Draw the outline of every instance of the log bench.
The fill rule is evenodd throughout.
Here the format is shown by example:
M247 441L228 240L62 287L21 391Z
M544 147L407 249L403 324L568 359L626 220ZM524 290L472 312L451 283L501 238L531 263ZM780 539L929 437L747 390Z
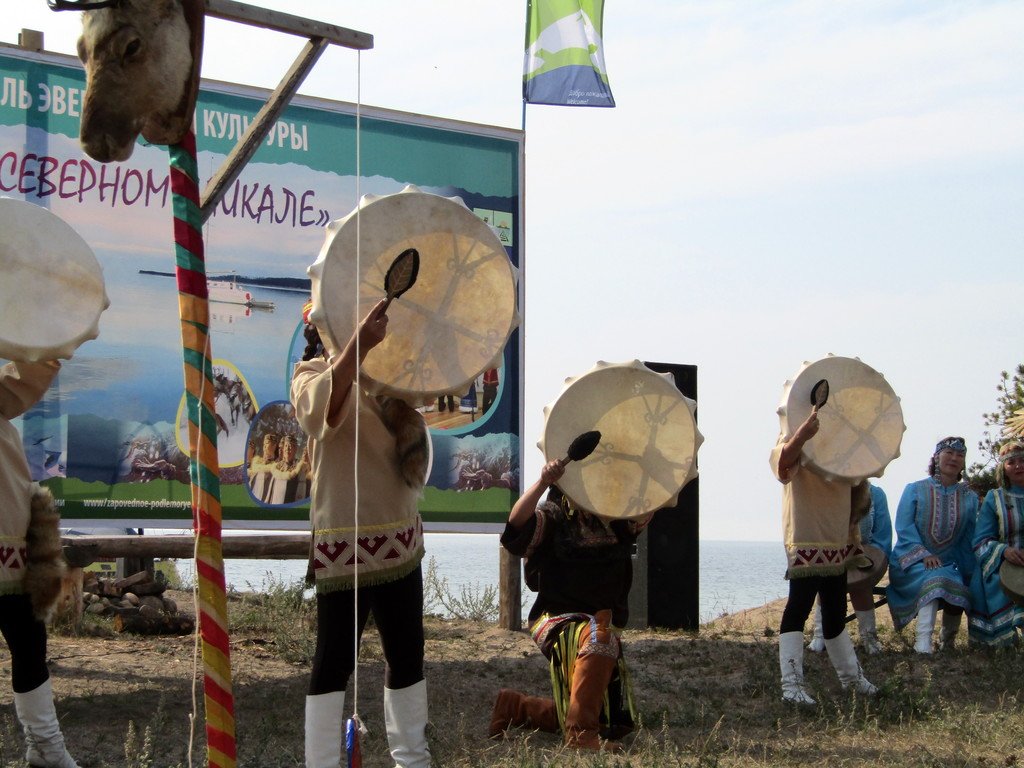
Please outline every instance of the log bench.
M98 558L117 557L144 558L194 558L195 536L182 534L160 535L102 535L72 534L61 537L64 556L70 566L80 568L87 566ZM310 533L294 533L277 535L227 535L222 537L222 550L224 559L248 558L257 559L299 559L308 557L310 548Z

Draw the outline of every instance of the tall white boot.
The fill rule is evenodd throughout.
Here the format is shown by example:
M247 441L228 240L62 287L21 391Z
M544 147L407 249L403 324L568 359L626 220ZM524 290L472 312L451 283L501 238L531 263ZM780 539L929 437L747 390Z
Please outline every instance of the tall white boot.
M854 611L858 622L858 627L861 645L866 653L870 655L876 654L882 651L882 647L877 635L876 622L874 608L863 611Z
M819 653L825 650L825 646L822 628L821 609L820 604L816 603L814 613L814 619L812 639L806 648L814 653Z
M26 759L29 765L39 768L78 768L77 764L67 751L55 711L51 681L47 679L43 684L31 691L23 693L14 693L16 712L24 730L27 744Z
M803 633L794 631L779 634L779 655L781 679L782 699L790 703L805 705L813 705L817 702L805 691L803 684Z
M962 612L952 613L945 607L942 613L942 625L940 633L939 649L949 650L953 649L955 645L955 641L959 631L963 614Z
M427 722L427 695L425 679L403 689L384 689L384 710L387 735L391 755L396 764L395 768L431 768L431 758L425 734L425 729Z
M933 600L923 606L919 609L917 617L916 638L914 649L917 653L926 654L932 654L932 635L935 623L938 605L937 600Z
M307 695L305 703L305 768L340 768L344 751L343 732L345 691L338 691L317 695Z
M853 642L845 628L837 637L825 640L826 648L831 662L837 673L843 688L847 689L852 685L859 694L871 696L877 694L877 688L865 678L857 659Z

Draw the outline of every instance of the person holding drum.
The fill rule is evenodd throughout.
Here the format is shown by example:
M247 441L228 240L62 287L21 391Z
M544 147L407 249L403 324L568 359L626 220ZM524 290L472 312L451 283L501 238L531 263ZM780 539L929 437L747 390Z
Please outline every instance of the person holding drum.
M1024 440L1014 438L1000 447L996 472L997 487L987 493L978 516L973 545L977 563L970 586L971 604L968 627L970 641L985 646L1010 646L1017 642L1019 630L1024 629L1024 594L1017 593L1020 588L1012 590L1017 599L1012 601L1005 590L1000 572L1006 570L1024 573L1024 556Z
M0 517L0 533L6 545L22 555L5 559L0 568L0 629L11 653L11 677L16 711L28 744L26 758L31 765L46 768L77 768L77 764L67 751L55 709L49 671L46 663L47 637L45 624L35 614L31 596L26 593L25 542L30 530L30 511L42 494L32 480L19 433L10 421L26 412L43 396L60 369L59 361L37 363L9 362L0 367L0 503L4 512Z
M862 543L876 548L887 560L892 550L892 522L886 495L880 487L869 483L870 499L870 508L859 524L860 539ZM856 586L848 582L848 591L858 623L860 643L866 653L873 655L881 652L882 647L877 635L875 611L873 592L874 583L862 583ZM814 635L807 648L814 652L820 652L825 650L824 638L822 633L821 612L820 603L815 609ZM879 563L879 578L884 574L885 566Z
M852 687L862 695L873 695L878 691L863 675L852 640L845 628L847 569L855 563L859 549L858 521L870 506L866 483L849 484L829 479L801 465L801 455L807 443L815 438L821 427L816 406L792 435L781 435L769 460L777 479L783 483L783 525L788 564L789 596L782 616L779 637L779 655L783 701L809 706L816 703L803 686L803 656L804 626L817 596L820 600L825 648L844 689Z
M695 420L696 402L685 396L671 374L656 372L637 359L621 363L597 362L589 372L568 379L556 402L545 408L544 434L538 445L547 460L539 479L515 502L500 540L512 555L525 557L526 583L538 595L529 613L532 637L550 663L554 699L528 697L511 689L498 692L488 733L494 738L510 727L523 724L554 731L561 727L567 745L585 749L618 749L617 741L632 730L635 716L617 629L626 626L634 543L657 510L675 507L682 489L697 476L696 454L703 441Z
M427 694L423 671L424 650L422 558L424 553L418 499L426 477L429 441L422 415L399 399L370 397L355 380L363 357L386 338L388 322L383 299L366 315L341 351L327 356L317 327L309 321L310 304L303 309L308 347L293 373L291 396L297 420L309 438L312 475L311 511L317 610L317 641L305 711L305 759L307 768L337 768L341 753L345 692L357 658L356 632L361 633L372 611L385 657L384 714L391 757L401 768L428 768L431 762L426 736ZM373 531L372 548L358 531ZM354 472L358 459L358 489Z
M978 497L962 479L966 458L966 445L963 437L946 437L938 442L928 465L929 478L906 485L898 506L895 525L897 540L890 557L888 603L897 632L917 617L915 651L922 654L932 654L932 635L939 606L944 607L939 647L951 647L959 630L963 611L970 607L968 584L976 564L972 546L978 509Z
M511 727L523 725L557 734L561 720L566 745L582 749L619 751L618 741L633 729L632 697L623 682L624 661L618 633L628 620L628 595L632 580L632 547L651 517L607 522L573 505L556 486L565 472L566 459L554 459L543 467L540 478L514 504L500 542L511 554L526 558L524 569L528 586L538 593L529 615L532 636L544 655L561 670L553 699L527 696L515 690L502 689L496 698L488 734L494 739ZM542 495L550 488L546 501L541 502Z

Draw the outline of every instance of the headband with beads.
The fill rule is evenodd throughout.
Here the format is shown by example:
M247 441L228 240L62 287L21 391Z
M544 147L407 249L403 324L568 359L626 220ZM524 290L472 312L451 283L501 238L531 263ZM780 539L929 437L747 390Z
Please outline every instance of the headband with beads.
M947 438L937 443L934 453L937 454L946 449L965 454L967 450L965 442L962 438Z
M1024 459L1024 445L1020 445L999 456L999 461L1001 464L1007 462L1012 459Z

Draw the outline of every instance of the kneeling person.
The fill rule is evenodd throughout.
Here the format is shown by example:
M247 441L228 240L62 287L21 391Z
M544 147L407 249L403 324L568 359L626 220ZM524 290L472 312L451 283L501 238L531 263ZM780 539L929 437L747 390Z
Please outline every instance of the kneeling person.
M619 740L632 730L635 717L619 636L628 618L628 595L632 580L632 550L637 536L650 519L605 521L573 506L555 485L565 472L562 459L546 463L539 479L515 504L500 540L511 554L526 558L524 569L528 587L538 593L529 616L532 637L551 664L555 699L529 697L507 688L499 691L490 723L490 737L498 737L511 726L524 725L550 732L563 731L567 745L587 749L618 749L618 744L603 743L601 739ZM546 501L540 499L551 488Z

